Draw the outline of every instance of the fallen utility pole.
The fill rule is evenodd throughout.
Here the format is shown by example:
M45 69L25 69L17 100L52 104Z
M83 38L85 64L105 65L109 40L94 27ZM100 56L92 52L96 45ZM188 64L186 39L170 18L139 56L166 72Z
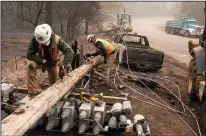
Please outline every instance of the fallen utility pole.
M15 111L9 116L3 120L2 121L2 135L6 136L7 135L22 135L26 133L45 113L45 112L58 102L65 94L69 92L70 89L87 73L97 64L99 63L102 58L101 56L97 56L89 62L83 65L66 75L62 81L59 80L53 85L34 98L26 104Z

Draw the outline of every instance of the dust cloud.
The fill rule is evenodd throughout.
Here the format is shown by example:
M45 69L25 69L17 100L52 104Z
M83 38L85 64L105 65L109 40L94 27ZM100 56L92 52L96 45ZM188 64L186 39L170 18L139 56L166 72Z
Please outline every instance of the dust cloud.
M126 12L132 15L132 18L136 18L153 17L173 17L180 13L181 6L181 2L124 2L124 6L126 10Z

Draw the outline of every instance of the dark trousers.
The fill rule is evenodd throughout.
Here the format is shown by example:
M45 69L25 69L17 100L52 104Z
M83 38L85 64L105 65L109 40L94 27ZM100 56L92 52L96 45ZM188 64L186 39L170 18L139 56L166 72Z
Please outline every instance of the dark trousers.
M74 71L74 69L79 67L80 54L79 56L79 54L75 54L73 58L72 62L71 66L72 64L72 68Z

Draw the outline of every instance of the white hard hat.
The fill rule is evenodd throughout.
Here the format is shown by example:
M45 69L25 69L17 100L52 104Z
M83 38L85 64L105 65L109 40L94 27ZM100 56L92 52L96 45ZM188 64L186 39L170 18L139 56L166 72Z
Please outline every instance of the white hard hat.
M90 42L91 42L92 38L96 37L95 36L94 34L89 34L87 37L87 41Z
M52 33L51 27L47 24L41 24L43 25L39 25L35 28L34 35L36 39L39 43L43 44L49 41Z

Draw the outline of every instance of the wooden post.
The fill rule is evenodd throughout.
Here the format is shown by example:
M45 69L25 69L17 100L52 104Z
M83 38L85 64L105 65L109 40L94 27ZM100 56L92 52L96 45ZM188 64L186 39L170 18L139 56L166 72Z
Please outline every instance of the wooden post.
M16 70L18 70L17 62L16 55L15 57L15 62Z
M101 56L97 56L89 62L83 65L71 72L66 75L62 81L58 80L56 83L38 95L26 104L18 109L9 116L3 120L2 121L2 134L3 136L14 135L22 135L28 130L44 115L46 111L52 107L57 102L67 93L71 90L74 85L100 61L102 57Z

